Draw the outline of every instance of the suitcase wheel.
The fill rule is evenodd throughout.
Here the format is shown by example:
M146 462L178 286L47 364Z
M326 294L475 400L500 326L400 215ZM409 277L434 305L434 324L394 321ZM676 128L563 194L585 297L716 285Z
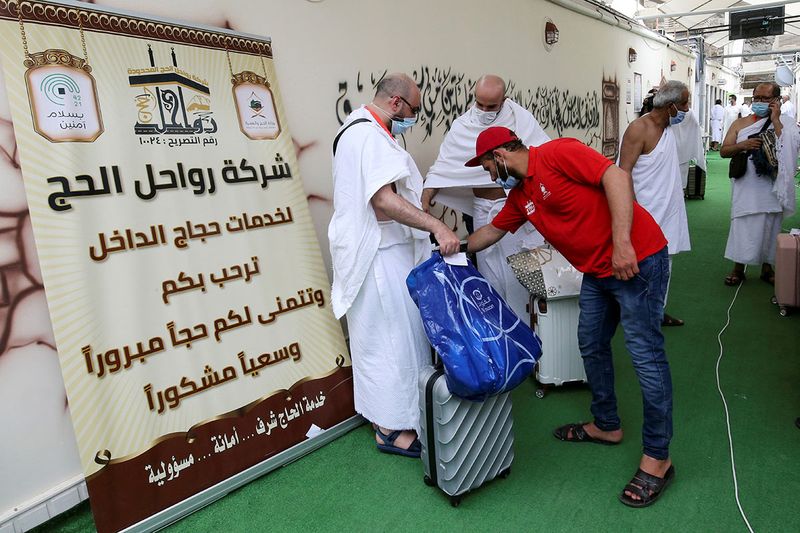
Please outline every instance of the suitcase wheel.
M780 306L779 313L781 317L785 317L789 314L788 310L786 306Z
M778 303L776 295L771 298L771 303L775 305L779 304Z
M427 475L425 475L423 479L425 485L430 486L434 486L434 483L432 479Z
M500 472L499 475L500 478L505 479L510 475L511 471L510 467Z
M543 388L537 388L535 391L535 396L540 399L543 399L545 396L545 389Z
M450 496L450 502L452 507L457 507L460 505L461 501L461 496L459 495L457 496Z

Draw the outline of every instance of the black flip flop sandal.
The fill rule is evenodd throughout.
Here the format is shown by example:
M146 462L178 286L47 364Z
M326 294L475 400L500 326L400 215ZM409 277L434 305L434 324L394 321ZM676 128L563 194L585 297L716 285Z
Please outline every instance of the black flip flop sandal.
M568 424L555 429L553 433L554 437L562 441L571 442L587 442L608 445L617 445L620 443L601 439L595 438L588 434L583 427L585 423L581 422L578 423Z
M742 272L733 272L724 278L725 285L730 286L736 286L743 282L747 279L745 274L742 270Z
M631 480L625 487L619 497L620 501L627 506L637 508L646 507L654 503L661 495L674 478L675 474L674 466L671 465L663 478L656 477L639 469ZM627 495L626 491L636 495L640 499L635 499Z

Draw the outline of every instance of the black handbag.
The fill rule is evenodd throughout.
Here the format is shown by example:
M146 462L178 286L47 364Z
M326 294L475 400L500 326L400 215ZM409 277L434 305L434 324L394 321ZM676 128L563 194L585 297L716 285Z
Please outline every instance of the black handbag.
M753 151L749 151L745 152L740 152L732 157L729 166L729 177L733 179L737 179L743 176L746 172L747 166L747 162ZM771 118L768 118L766 122L759 132L748 136L748 139L760 137L767 129L771 124Z

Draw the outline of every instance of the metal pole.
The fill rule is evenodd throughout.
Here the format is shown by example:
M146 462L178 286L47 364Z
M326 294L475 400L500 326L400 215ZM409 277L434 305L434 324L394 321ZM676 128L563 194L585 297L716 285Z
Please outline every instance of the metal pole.
M763 52L757 52L734 54L729 54L714 56L708 56L708 59L717 59L737 57L749 57L771 55L775 55L792 54L800 52L800 48L796 49L778 50Z
M711 15L715 14L757 10L773 7L777 7L790 4L800 3L800 0L785 1L768 3L756 5L751 5L740 7L734 7L722 9L708 10L702 10L674 13L660 13L656 15L634 16L634 20L645 21L656 19L675 18L686 16L703 15Z

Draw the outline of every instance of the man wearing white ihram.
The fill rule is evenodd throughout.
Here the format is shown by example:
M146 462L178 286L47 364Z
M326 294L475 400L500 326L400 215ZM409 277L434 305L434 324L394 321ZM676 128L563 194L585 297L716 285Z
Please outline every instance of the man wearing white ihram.
M718 150L723 139L722 132L723 134L723 124L725 113L724 109L721 104L721 100L717 99L710 112L710 123L711 145L711 150Z
M441 146L438 157L426 176L422 200L423 209L428 213L434 200L439 203L473 217L475 230L489 223L502 208L506 200L506 191L492 182L489 173L479 167L465 167L463 162L474 157L477 136L491 126L502 126L513 130L526 146L538 146L551 140L530 112L505 96L506 86L502 78L494 75L484 75L475 83L475 105L454 121ZM530 223L526 223L518 232L508 234L496 244L477 254L478 268L487 280L506 301L517 315L525 320L529 295L516 278L505 258L525 248L529 249L543 244L544 240Z
M774 264L777 242L783 218L794 215L796 207L796 197L794 177L800 142L800 134L794 118L781 115L780 88L776 83L766 82L755 87L752 102L753 116L741 118L732 124L719 154L724 158L731 158L745 151L747 155L745 175L731 180L732 193L730 230L724 256L734 262L733 269L724 279L725 285L734 286L746 280L745 265L761 265L760 279L774 285ZM777 169L770 164L763 165L765 151L775 152ZM759 133L765 128L765 138L774 140L765 146ZM756 167L756 160L761 168Z
M725 107L725 113L724 117L722 139L724 140L727 135L727 132L734 121L741 117L741 106L737 105L737 95L729 95L729 105Z
M653 101L654 109L649 113L633 121L628 127L623 137L618 164L620 168L631 173L636 201L650 213L658 224L668 241L669 267L671 275L673 255L691 250L688 222L684 201L680 167L679 154L673 129L683 122L689 110L689 91L687 86L680 81L670 80L655 94ZM682 326L685 322L664 312L662 326ZM664 299L666 304L669 281Z
M694 161L697 167L706 173L707 166L701 128L695 114L690 109L681 122L670 126L677 145L678 160L680 167L681 185L683 189L687 189L690 162Z
M410 271L431 253L429 231L438 240L443 256L458 252L459 239L445 224L420 209L422 178L411 156L394 139L415 123L420 109L420 91L409 75L387 74L376 86L376 95L371 103L354 111L347 117L334 142L333 174L334 182L334 211L328 232L333 266L332 308L337 319L347 313L356 411L373 423L377 448L383 452L419 458L421 446L417 437L419 425L418 376L421 367L430 363L430 348L418 311L405 286L405 280Z

